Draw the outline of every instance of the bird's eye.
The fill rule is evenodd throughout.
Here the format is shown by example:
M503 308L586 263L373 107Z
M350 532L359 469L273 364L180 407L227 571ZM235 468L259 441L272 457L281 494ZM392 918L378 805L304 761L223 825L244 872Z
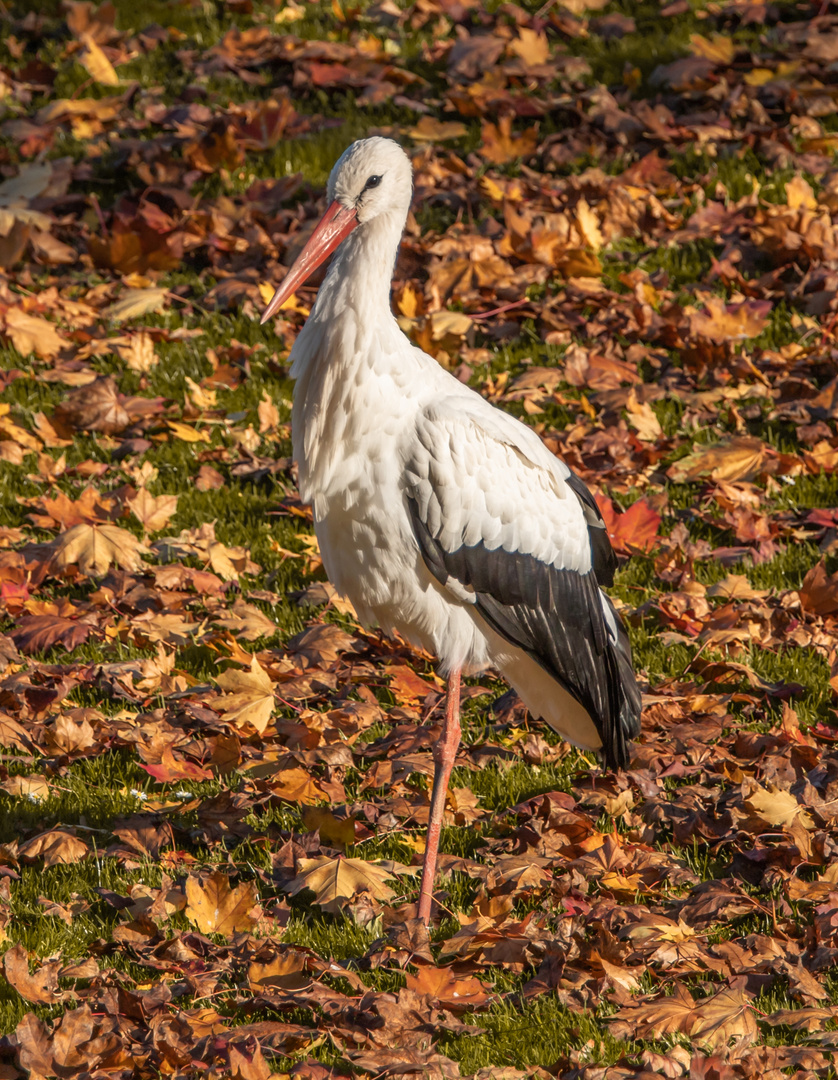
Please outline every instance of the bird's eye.
M364 186L364 190L370 189L374 188L378 186L382 178L380 175L371 175L367 180Z

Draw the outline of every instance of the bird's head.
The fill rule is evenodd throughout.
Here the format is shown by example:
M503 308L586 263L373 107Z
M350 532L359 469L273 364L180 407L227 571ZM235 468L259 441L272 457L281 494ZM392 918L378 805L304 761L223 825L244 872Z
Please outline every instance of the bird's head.
M409 209L412 192L412 169L410 161L403 149L393 140L381 137L373 137L352 143L332 168L327 187L329 206L302 251L273 296L261 319L262 324L268 320L295 291L355 229L362 229L385 215L389 216L400 235Z

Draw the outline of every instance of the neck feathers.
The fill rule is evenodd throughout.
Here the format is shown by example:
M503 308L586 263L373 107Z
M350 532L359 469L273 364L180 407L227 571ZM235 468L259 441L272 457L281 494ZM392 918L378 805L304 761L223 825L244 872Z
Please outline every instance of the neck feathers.
M385 213L359 227L341 245L327 274L310 315L291 352L291 376L296 380L292 421L294 455L299 465L301 493L307 498L308 477L314 472L326 471L325 459L335 456L351 420L353 394L376 363L382 342L401 335L390 308L390 285L405 218Z

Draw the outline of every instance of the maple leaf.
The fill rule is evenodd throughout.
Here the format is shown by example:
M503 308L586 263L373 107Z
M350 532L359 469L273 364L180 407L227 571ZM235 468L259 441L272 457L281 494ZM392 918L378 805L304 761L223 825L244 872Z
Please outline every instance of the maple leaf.
M45 963L34 973L30 974L29 967L29 954L21 944L15 944L3 955L3 967L6 978L12 986L25 1000L37 1004L53 1004L73 995L59 991L58 976L61 965L60 960L52 960Z
M345 652L358 650L362 643L334 624L317 623L309 627L288 642L288 648L296 657L304 669L312 666L327 667L334 663Z
M274 989L285 991L296 991L310 985L312 981L311 976L306 971L310 959L307 954L298 950L288 949L279 953L271 960L265 963L251 962L248 967L248 980L252 989L257 992Z
M7 308L4 317L4 332L17 352L25 358L33 353L45 360L54 360L62 350L70 343L60 335L53 324L45 319L30 314L17 307Z
M322 802L327 796L323 788L309 771L301 767L283 768L274 774L271 783L271 789L276 796L288 802L294 803L313 804Z
M71 391L65 400L56 407L54 418L57 422L76 430L100 431L109 434L115 434L123 431L131 422L131 418L123 405L114 378L105 375L86 385Z
M745 804L752 810L767 824L782 827L787 827L798 821L806 830L813 830L815 826L813 819L790 791L785 791L775 787L765 788L751 780L752 789L745 799Z
M116 344L116 351L128 368L142 374L147 374L160 362L155 352L153 339L149 333L142 331L130 336L127 344Z
M160 760L156 762L148 762L139 766L160 783L169 783L182 780L201 781L212 779L214 775L211 771L183 758L175 758L171 746L166 746L162 752Z
M212 466L204 464L200 468L195 479L195 486L197 490L203 492L212 490L216 490L225 486L225 480L221 473Z
M764 470L765 465L771 455L771 448L760 439L750 436L735 436L715 444L696 447L692 453L673 464L667 472L668 477L678 483L695 480L707 476L718 481L750 480Z
M257 607L241 599L237 599L231 608L220 613L212 619L213 624L228 630L236 636L248 641L254 641L262 637L272 638L277 632L277 625L270 619Z
M549 45L546 35L543 31L538 32L522 25L518 32L518 37L513 40L508 47L509 51L520 57L528 67L545 64L549 60L550 54Z
M441 1007L457 1011L466 1011L484 1006L492 999L483 985L477 978L454 972L451 967L438 967L424 964L418 967L416 974L408 973L406 979L406 989L439 1003Z
M143 565L140 555L149 550L130 533L115 525L79 524L70 529L55 541L49 570L54 573L62 571L76 564L84 576L102 576L113 564L127 571L139 571Z
M228 876L217 870L202 878L192 875L187 877L185 885L186 903L185 916L205 934L214 933L227 937L238 931L251 931L257 920L252 913L258 902L258 892L255 882L246 882L231 888Z
M756 1039L758 1035L758 1027L751 1005L752 998L740 989L726 989L711 997L700 1001L691 1015L688 1033L693 1043L725 1046L731 1037L748 1042Z
M69 652L86 641L94 629L92 625L54 615L29 615L20 617L11 636L20 651L28 655L45 652L56 645L60 645Z
M427 142L432 143L463 138L467 135L468 129L464 124L458 121L441 121L431 116L423 116L415 126L408 131L408 135L416 142Z
M826 570L825 563L822 558L817 564L808 571L801 586L799 595L802 606L807 610L821 616L830 615L838 612L838 575L829 575Z
M654 1038L659 1039L667 1035L689 1032L696 1003L689 991L679 983L675 983L673 995L661 997L646 1003L633 1003L624 1007L609 1019L616 1037L639 1038Z
M662 521L661 515L643 498L636 501L624 513L617 513L612 500L598 494L596 500L613 547L617 552L628 553L634 551L645 552L654 549L659 528Z
M84 842L69 832L56 828L42 833L25 843L20 849L21 857L32 860L43 856L45 869L60 864L72 864L78 862L89 854L89 849Z
M512 130L512 117L508 114L500 117L497 124L484 120L481 126L482 143L478 151L485 159L497 165L501 165L520 158L528 158L534 153L538 140L538 125L534 125L517 135Z
M317 830L323 843L333 847L345 849L356 842L355 816L339 818L329 809L323 806L305 806L302 811L302 818L306 829L312 831Z
M395 876L393 864L382 862L368 862L363 859L321 856L316 858L299 860L299 874L285 887L289 895L296 895L309 888L315 895L313 902L321 906L324 911L337 914L361 892L366 891L379 901L389 902L396 894L386 882Z
M145 487L141 487L133 499L128 500L126 504L134 515L140 522L147 533L153 533L161 531L177 511L178 495L166 495L152 496Z
M28 799L34 802L43 801L53 796L53 788L44 776L35 774L30 774L26 776L14 776L4 781L0 785L4 791L11 795Z
M693 336L706 339L716 344L723 344L729 341L741 341L758 336L767 326L772 308L771 301L748 300L737 304L726 305L721 297L711 295L705 298L705 311L696 312L690 316L690 329Z
M270 722L276 704L271 679L254 655L249 672L236 668L230 668L217 677L217 683L226 693L216 701L216 705L221 711L223 720L238 727L250 726L256 730L260 735L264 733Z

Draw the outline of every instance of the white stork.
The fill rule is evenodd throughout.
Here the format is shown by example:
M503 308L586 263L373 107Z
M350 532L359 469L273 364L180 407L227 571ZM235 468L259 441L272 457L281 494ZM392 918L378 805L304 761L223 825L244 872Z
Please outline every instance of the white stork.
M338 249L308 319L291 351L294 392L292 431L301 498L311 504L324 567L335 588L350 599L362 622L399 635L437 656L449 682L442 734L434 749L435 771L418 915L428 923L446 793L460 738L460 677L494 667L513 686L531 712L576 746L600 750L611 768L626 765L628 741L639 731L640 700L626 630L600 586L612 584L616 561L594 499L577 475L545 448L536 433L465 386L406 338L390 310L391 277L412 197L412 168L406 153L391 139L373 137L353 143L335 164L328 182L328 209L264 312L264 324L331 253Z

